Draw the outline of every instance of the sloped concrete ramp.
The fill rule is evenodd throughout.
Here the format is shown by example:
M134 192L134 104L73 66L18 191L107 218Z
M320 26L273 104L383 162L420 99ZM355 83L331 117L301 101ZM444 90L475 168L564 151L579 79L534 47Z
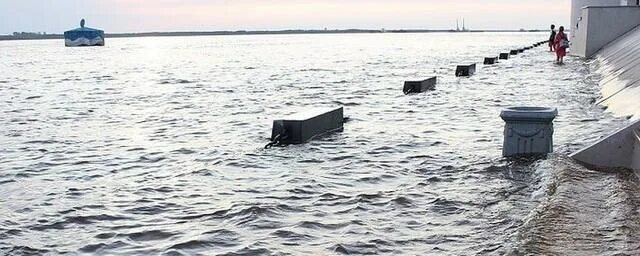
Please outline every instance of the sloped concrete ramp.
M602 105L607 106L609 111L619 116L633 116L634 120L640 118L640 26L608 45L596 55L596 60L599 66L595 72L603 76L600 84L602 88L602 99L597 103Z
M640 170L640 120L620 130L589 147L571 155L573 159L589 167L598 169L625 168L636 170Z

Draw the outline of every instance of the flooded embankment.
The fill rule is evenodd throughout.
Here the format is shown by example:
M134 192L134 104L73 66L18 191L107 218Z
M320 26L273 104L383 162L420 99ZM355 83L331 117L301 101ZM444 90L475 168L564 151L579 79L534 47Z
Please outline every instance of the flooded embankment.
M564 66L553 64L554 55L541 46L493 66L478 65L477 74L469 78L455 78L455 66L544 40L547 33L412 33L403 34L372 34L141 38L111 39L106 47L66 49L61 41L28 41L0 42L0 142L0 254L243 255L327 255L336 254L441 255L568 254L600 246L602 254L631 253L635 251L637 178L627 172L592 172L574 164L566 156L629 122L594 104L600 98L599 75L592 72L593 65L571 57ZM502 108L526 105L557 107L560 114L555 121L556 152L544 159L514 160L501 158L504 122L498 117ZM265 150L273 119L308 107L343 106L350 120L343 131L302 145ZM402 92L403 81L438 75L436 91L408 96Z
M567 158L552 161L551 179L545 192L545 198L526 219L525 224L520 228L517 247L511 254L557 255L640 255L640 183L638 173L628 169L589 170ZM610 112L624 119L640 119L640 27L606 47L588 64L596 75L602 94L595 105L601 105ZM594 157L605 157L609 152L601 152ZM617 127L610 127L609 134L615 133Z

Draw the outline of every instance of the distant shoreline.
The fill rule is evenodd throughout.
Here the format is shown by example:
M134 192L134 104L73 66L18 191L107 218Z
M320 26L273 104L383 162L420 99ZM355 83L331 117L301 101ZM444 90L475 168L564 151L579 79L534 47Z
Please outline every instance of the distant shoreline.
M239 35L275 35L298 34L362 34L385 33L468 33L491 32L545 32L542 30L470 30L466 31L446 30L432 30L418 29L412 30L410 29L386 30L345 29L347 30L290 30L268 31L220 31L198 32L154 32L132 33L121 33L105 34L105 38L118 38L141 37L172 37L195 36L216 36ZM18 35L0 35L0 41L28 40L64 39L63 34L20 34Z

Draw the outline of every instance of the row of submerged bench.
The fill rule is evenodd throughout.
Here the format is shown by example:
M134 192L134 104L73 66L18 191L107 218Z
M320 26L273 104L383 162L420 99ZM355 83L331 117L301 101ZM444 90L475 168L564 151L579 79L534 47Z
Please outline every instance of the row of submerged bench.
M292 115L286 118L280 119L274 121L272 130L271 141L266 147L294 144L303 144L317 137L336 131L342 131L345 120L343 107L336 107L334 108L318 108L305 112ZM426 91L435 90L438 78L434 76L424 80L418 81L405 81L403 89L404 94L421 93ZM530 46L510 51L509 53L501 53L496 57L489 57L484 59L484 65L492 65L498 62L499 59L508 59L512 55L516 55L525 51L544 44L549 41L541 41ZM460 65L456 67L456 76L470 76L474 74L476 70L476 63L468 65ZM537 109L535 111L549 113L555 117L553 113L554 109ZM525 111L533 111L530 109L518 109L514 110L504 110L518 113ZM527 151L527 147L532 149L530 144L527 146L526 141L522 150ZM551 147L548 150L543 147L540 151L551 151ZM517 151L523 151L516 145ZM503 117L507 123L509 118ZM504 155L511 154L507 151ZM505 140L505 148L508 142Z
M437 82L437 77L431 77L427 79L420 81L406 81L403 90L405 94L416 93L420 93L431 90L435 90L435 86ZM531 49L542 45L549 41L542 41L526 47L512 50L507 53L501 53L495 57L488 57L484 58L483 65L493 65L499 62L499 60L508 60L511 55L517 55ZM476 65L474 62L473 64L463 65L458 65L456 68L455 75L458 77L465 77L472 76L476 71Z

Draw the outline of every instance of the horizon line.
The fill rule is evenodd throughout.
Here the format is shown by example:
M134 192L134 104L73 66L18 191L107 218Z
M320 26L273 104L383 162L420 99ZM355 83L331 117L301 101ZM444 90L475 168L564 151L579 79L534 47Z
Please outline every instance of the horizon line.
M183 31L162 31L130 32L105 33L105 37L134 37L157 36L190 36L223 35L257 35L280 34L317 34L348 33L413 33L446 32L458 33L473 32L543 32L549 29L476 29L456 30L455 28L445 29L364 29L360 28L338 29L326 29L292 29L270 30L213 30L209 31L205 30ZM13 34L0 35L0 40L17 40L40 39L55 39L64 35L61 33L49 34L45 32L24 32L13 32Z

